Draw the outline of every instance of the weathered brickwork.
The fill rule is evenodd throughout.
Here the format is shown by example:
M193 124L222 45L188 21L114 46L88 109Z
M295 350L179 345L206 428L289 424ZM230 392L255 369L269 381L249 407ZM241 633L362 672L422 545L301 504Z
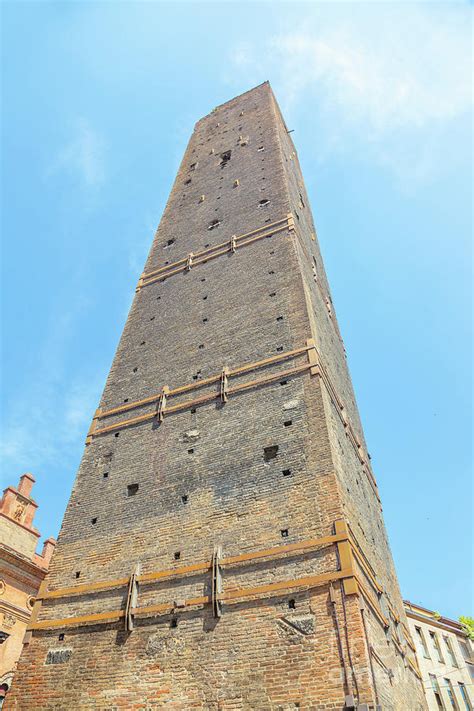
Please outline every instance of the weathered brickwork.
M105 388L67 508L43 599L38 600L7 709L190 709L279 711L346 708L423 709L424 703L400 595L341 340L296 153L268 83L222 105L196 124L145 265L145 276L187 258L189 269L141 279ZM180 569L210 561L217 545L222 549L222 593L207 564L187 572ZM295 551L283 547L340 533L340 538ZM49 592L115 580L115 586L99 590L90 587L52 597ZM224 243L230 246L224 254L194 261L192 255ZM127 409L132 403L187 384L194 387ZM307 347L286 358L236 373L241 367ZM232 237L256 233L268 235L232 249ZM177 573L149 582L147 574L168 569ZM130 576L138 563L138 597ZM122 421L143 415L149 419L123 425ZM106 416L104 411L120 406L126 409ZM227 560L248 553L248 560ZM100 613L105 617L76 620Z

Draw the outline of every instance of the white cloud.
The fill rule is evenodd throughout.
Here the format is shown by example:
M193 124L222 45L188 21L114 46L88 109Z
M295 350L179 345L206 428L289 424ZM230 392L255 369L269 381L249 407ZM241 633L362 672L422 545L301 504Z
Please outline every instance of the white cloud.
M85 118L79 118L73 128L71 138L59 150L56 157L48 170L48 175L66 173L81 184L84 189L91 190L99 188L105 180L105 150L104 141Z
M404 143L408 132L421 138L419 161L430 163L422 133L430 131L431 135L452 120L467 114L472 104L471 77L471 6L467 3L315 3L304 9L298 25L269 37L260 47L245 43L231 49L231 63L240 73L253 71L261 79L269 77L286 117L299 122L315 117L325 133L322 143L331 148L348 146L348 137L363 141L379 149L379 158L390 163L390 152L396 153Z

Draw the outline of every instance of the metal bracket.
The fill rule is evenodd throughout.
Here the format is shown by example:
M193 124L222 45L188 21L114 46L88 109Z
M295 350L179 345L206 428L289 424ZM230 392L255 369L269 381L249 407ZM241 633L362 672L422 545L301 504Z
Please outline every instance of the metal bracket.
M127 594L124 620L125 624L125 630L129 632L133 630L134 626L133 609L137 607L138 601L138 577L140 573L140 565L137 563L130 577Z
M215 546L212 558L212 581L211 600L214 617L219 618L222 616L222 606L219 597L222 592L222 574L220 566L220 562L222 557L222 551L221 546Z
M156 417L158 418L159 422L163 422L166 407L167 397L170 391L169 386L164 386L158 400L156 411Z
M222 402L224 403L228 401L228 375L229 371L228 368L224 367L221 374L220 381L220 397Z
M236 235L232 235L230 242L230 249L232 253L235 253L237 245L236 242Z
M193 264L193 259L194 255L192 251L188 254L186 266L186 271L189 271L191 268Z

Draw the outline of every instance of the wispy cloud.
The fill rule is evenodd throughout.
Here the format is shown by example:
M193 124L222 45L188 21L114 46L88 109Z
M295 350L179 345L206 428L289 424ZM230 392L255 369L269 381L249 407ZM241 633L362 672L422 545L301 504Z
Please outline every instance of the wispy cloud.
M386 161L389 150L398 151L402 134L404 140L408 131L419 136L428 129L431 133L469 111L472 101L470 60L471 42L470 32L472 7L467 3L313 3L297 28L270 36L262 47L252 46L246 42L231 49L231 63L240 70L253 71L262 78L270 77L287 117L300 119L303 114L316 116L325 132L324 141L332 147L343 147L349 137L364 141L379 148L379 157ZM427 158L423 137L419 146L421 163Z
M43 343L39 346L33 369L26 372L21 386L15 394L14 400L7 406L0 439L0 457L3 479L10 482L22 469L36 472L52 470L60 462L65 469L74 466L99 398L104 375L103 369L97 363L83 365L71 378L68 364L73 336L78 320L87 304L83 299L79 299L68 311L60 307L59 312L52 315Z
M59 150L55 158L47 171L48 175L66 174L78 182L85 190L97 190L103 183L105 179L105 147L104 140L86 118L79 118L72 127L71 136Z

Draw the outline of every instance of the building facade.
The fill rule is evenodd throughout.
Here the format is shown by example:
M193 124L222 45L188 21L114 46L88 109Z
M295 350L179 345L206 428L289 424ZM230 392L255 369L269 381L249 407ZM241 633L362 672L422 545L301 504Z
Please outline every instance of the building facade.
M35 552L40 534L32 524L38 506L31 497L31 491L35 480L31 474L27 473L20 477L18 487L9 486L4 490L0 505L0 708L11 685L21 650L26 629L40 585L45 577L56 542L51 537L44 542L41 555Z
M38 596L9 703L10 709L209 709L213 711L323 709L425 709L423 690L384 525L376 481L373 474L296 151L268 82L214 109L196 124L151 248L99 406L93 419L48 577Z
M418 663L422 675L429 711L450 711L472 711L474 707L473 689L474 685L474 646L461 624L418 605L405 600L405 608L410 629L417 648Z

